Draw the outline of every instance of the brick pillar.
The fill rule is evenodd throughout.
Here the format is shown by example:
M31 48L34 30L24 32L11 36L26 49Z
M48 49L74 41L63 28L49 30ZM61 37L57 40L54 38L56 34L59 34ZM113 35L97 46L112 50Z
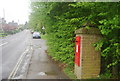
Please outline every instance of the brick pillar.
M101 39L101 36L99 30L96 28L91 28L93 27L89 28L91 29L81 28L75 31L76 35L76 36L80 36L81 37L80 50L80 66L79 66L75 64L75 71L74 69L75 74L77 77L77 79L86 79L95 78L99 75L100 71L100 64L101 66L100 62L101 64L100 59L100 51L96 51L94 46L93 45L93 44Z

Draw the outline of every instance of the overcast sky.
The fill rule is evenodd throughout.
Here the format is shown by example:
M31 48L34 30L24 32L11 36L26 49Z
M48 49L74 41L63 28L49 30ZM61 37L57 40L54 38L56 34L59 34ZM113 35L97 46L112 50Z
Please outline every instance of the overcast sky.
M4 17L4 12L5 14L5 20L8 22L10 22L14 20L15 22L19 22L20 24L24 24L27 20L28 22L28 17L30 9L29 8L29 2L31 1L27 0L0 0L0 16L1 18Z

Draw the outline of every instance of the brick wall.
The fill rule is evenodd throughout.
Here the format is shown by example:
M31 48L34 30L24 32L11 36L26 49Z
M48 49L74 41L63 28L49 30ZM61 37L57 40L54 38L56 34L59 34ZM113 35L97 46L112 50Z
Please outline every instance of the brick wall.
M93 45L93 44L101 39L101 36L99 30L97 28L93 28L89 29L89 30L85 28L82 28L76 31L76 36L81 36L81 47L80 58L81 56L80 61L81 62L80 65L81 63L80 67L76 65L75 66L75 73L78 79L86 79L95 78L99 75L100 71L100 51L96 51L94 46Z

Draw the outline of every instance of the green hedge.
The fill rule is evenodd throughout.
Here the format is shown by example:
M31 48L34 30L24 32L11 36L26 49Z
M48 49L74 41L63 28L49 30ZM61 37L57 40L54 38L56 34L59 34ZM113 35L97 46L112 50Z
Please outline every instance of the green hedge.
M30 26L34 29L42 32L42 26L45 26L45 31L47 35L48 50L49 54L50 55L55 59L67 64L68 66L73 67L74 65L74 56L75 36L74 32L75 30L80 28L84 25L86 24L87 26L85 27L90 28L90 26L93 26L99 28L103 37L99 42L95 44L97 50L101 50L102 64L101 73L103 74L106 72L111 71L108 73L112 74L110 77L113 75L115 76L113 77L118 77L119 74L120 76L120 71L118 68L120 65L120 34L119 36L120 28L120 21L119 23L120 15L119 9L120 7L120 3L118 2L111 3L105 2L107 3L100 2L102 3L88 2L78 2L74 3L70 2L66 3L64 2L54 3L56 2L51 3L43 2L45 3L36 2L32 2L31 5L32 12L30 16L30 20L29 22Z

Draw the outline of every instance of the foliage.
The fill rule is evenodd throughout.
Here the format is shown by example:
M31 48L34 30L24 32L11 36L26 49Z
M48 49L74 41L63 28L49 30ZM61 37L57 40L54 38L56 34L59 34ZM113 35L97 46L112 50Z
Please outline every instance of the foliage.
M47 39L49 55L53 57L55 59L67 64L68 66L72 67L74 64L74 50L75 42L74 44L75 37L75 33L74 35L75 30L81 28L84 24L89 23L90 23L92 27L96 27L99 28L103 37L100 41L95 44L97 50L101 50L101 54L102 60L105 60L104 67L103 72L107 71L105 70L110 70L110 73L112 73L111 67L116 66L114 67L119 67L120 59L120 38L119 33L120 29L120 25L119 18L120 20L119 14L120 14L119 10L120 6L119 2L111 3L107 2L105 3L85 2L58 2L48 2L50 3L44 2L36 2L38 3L33 2L31 5L32 12L30 16L30 20L29 23L32 29L42 32L43 31L42 29L43 25L45 27L45 31L47 35ZM85 26L89 29L90 28L89 26ZM117 68L118 72L117 75L120 71Z
M73 72L73 69L69 67L66 67L64 70L64 71L68 76L68 77L72 79L76 79L76 77Z
M7 34L3 32L4 33L0 33L0 37L4 37L8 35Z
M107 72L104 73L100 75L99 79L110 79L111 75L110 71L108 69Z

